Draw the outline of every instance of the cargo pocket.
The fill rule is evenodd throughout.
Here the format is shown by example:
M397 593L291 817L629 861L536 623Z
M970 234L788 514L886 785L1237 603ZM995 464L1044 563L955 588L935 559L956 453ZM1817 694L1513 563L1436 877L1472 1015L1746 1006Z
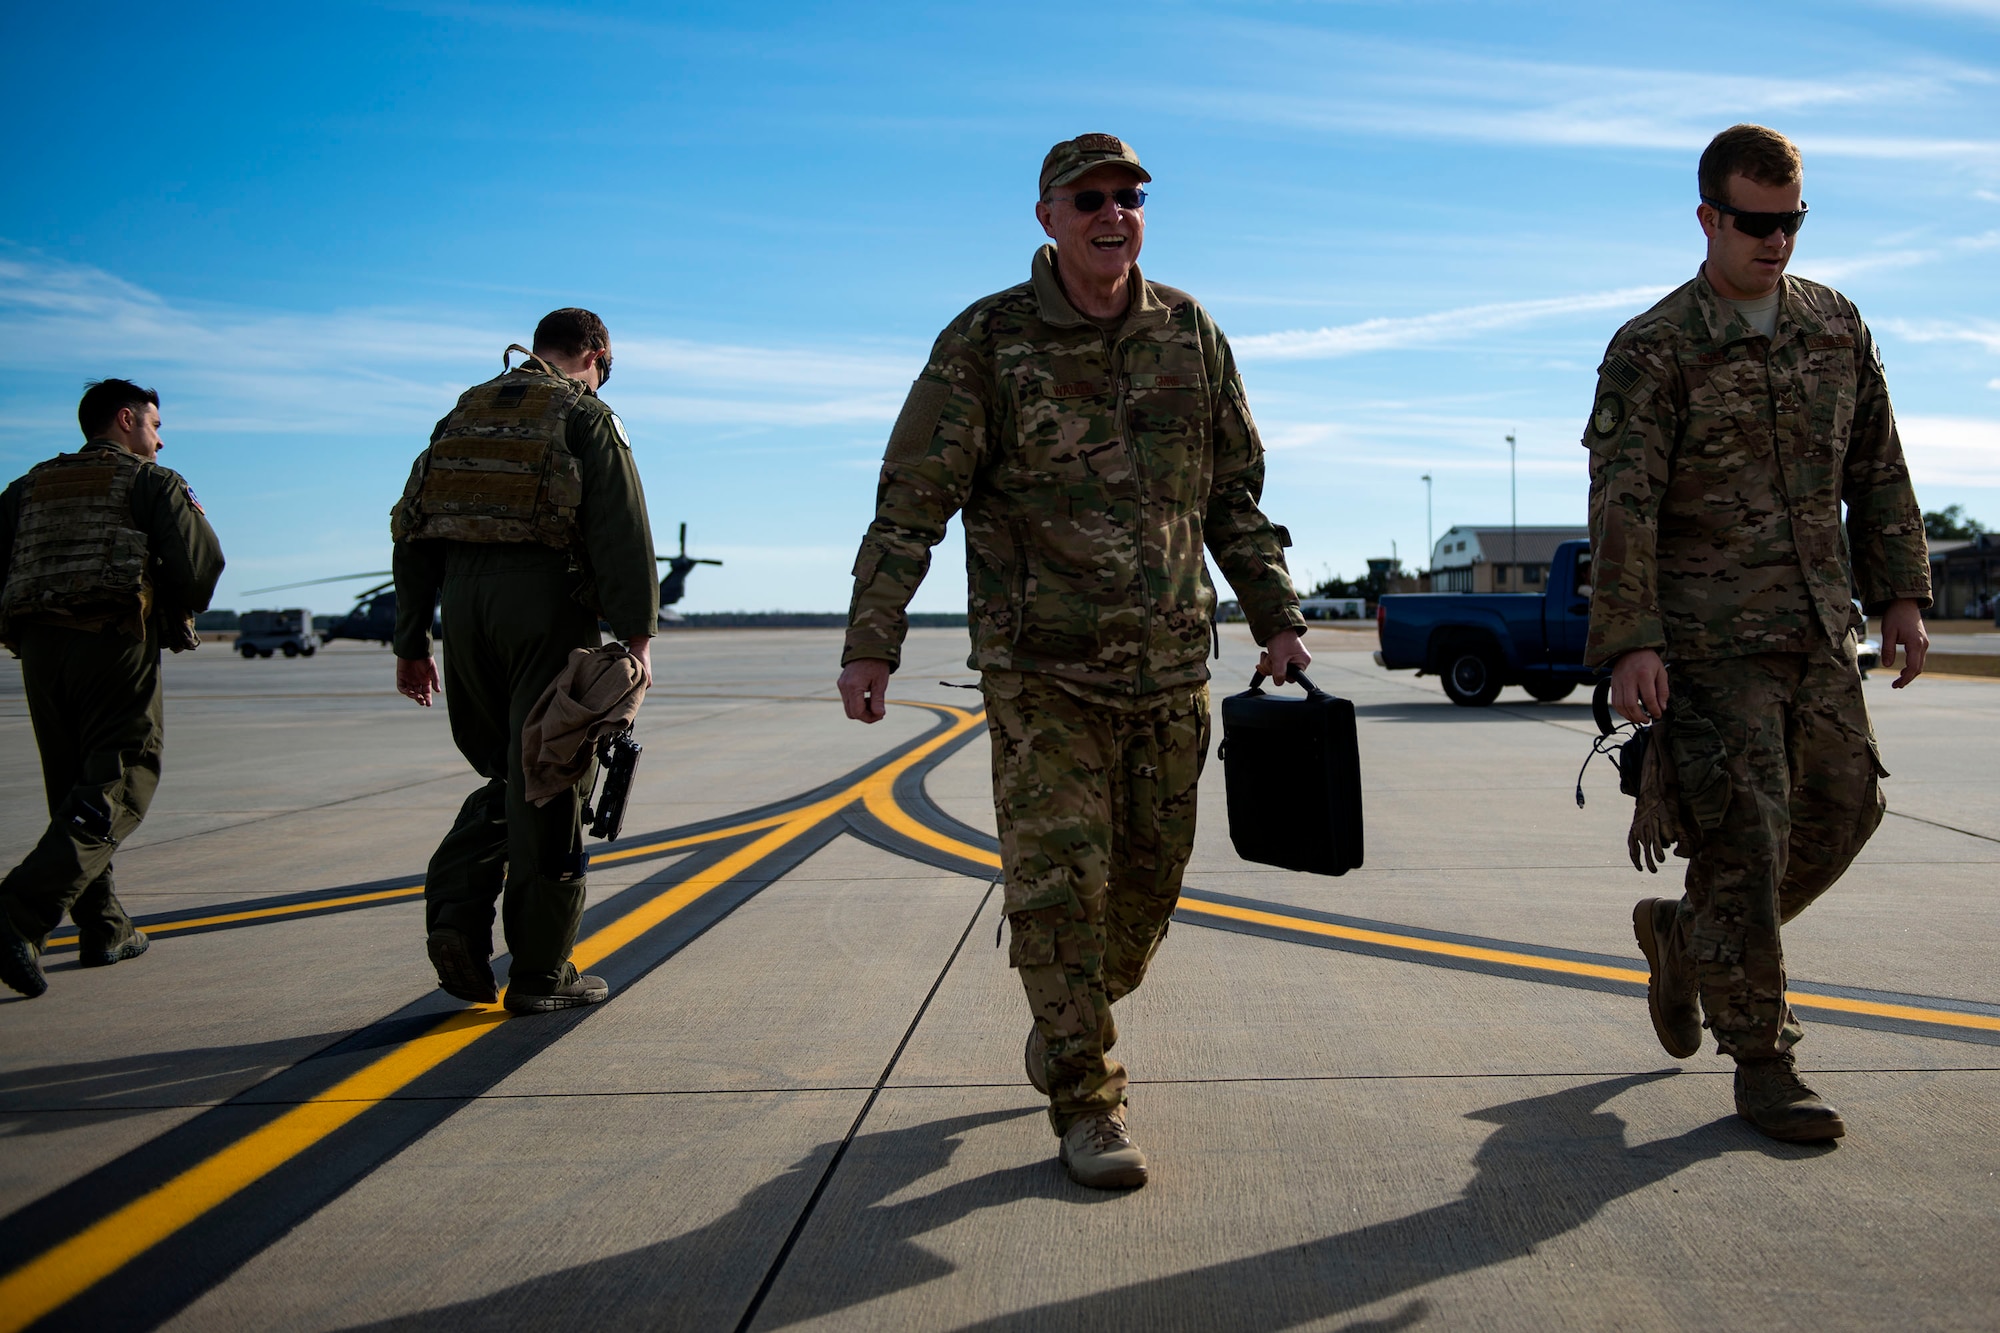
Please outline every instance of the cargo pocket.
M1056 962L1056 946L1055 913L1044 910L1012 912L1007 916L1010 928L1009 947L1009 966L1015 968L1051 965Z
M872 545L864 544L859 551L851 571L855 582L855 595L863 594L871 587L882 558L882 550Z
M1878 780L1892 776L1882 762L1879 750L1879 744L1872 734L1867 737L1867 749L1874 776Z
M1690 816L1701 830L1710 831L1720 826L1724 820L1732 795L1732 784L1727 768L1727 757L1721 736L1711 721L1683 710L1674 710L1670 723L1668 741L1681 789L1682 800Z
M1886 797L1881 786L1881 780L1890 776L1881 760L1878 744L1872 733L1867 738L1867 748L1871 769L1868 785L1869 791L1858 816L1853 851L1857 853L1879 826L1886 810Z

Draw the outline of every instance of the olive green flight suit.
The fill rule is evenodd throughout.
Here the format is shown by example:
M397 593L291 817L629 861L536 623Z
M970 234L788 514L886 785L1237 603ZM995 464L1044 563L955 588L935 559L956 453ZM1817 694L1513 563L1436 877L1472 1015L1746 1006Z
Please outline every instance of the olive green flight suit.
M508 986L518 994L549 994L576 978L569 958L583 910L587 861L580 819L583 783L539 808L525 801L521 734L528 712L577 649L600 645L599 613L621 641L655 634L658 608L655 556L640 478L621 424L606 405L586 391L566 421L565 446L581 465L582 495L577 514L578 540L570 551L534 542L482 542L432 539L398 541L393 555L398 615L395 655L412 661L429 658L432 609L441 605L443 628L443 692L455 744L486 783L470 795L430 862L425 883L426 929L452 928L489 953L496 901L511 962Z
M153 603L139 639L124 616L78 608L62 619L17 619L7 630L22 666L24 688L42 764L50 825L29 855L0 882L0 906L18 931L39 947L67 912L79 928L84 948L113 948L131 935L133 927L113 888L112 859L118 847L141 823L159 782L163 749L163 713L160 671L161 627L206 609L225 564L219 543L184 479L165 467L146 465L134 481L130 497L132 525L145 535ZM0 584L9 572L28 477L0 492ZM92 441L85 450L120 448L109 441Z

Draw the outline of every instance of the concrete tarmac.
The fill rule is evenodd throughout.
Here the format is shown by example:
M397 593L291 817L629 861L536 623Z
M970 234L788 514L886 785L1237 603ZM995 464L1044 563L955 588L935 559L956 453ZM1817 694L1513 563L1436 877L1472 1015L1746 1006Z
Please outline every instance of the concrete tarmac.
M1132 1129L1155 1165L1145 1190L1107 1195L1071 1185L1020 1064L1027 1009L994 935L1000 922L984 729L960 631L916 630L887 720L865 728L839 715L836 631L687 631L662 638L638 733L646 749L623 837L599 848L577 956L615 985L607 1005L513 1020L444 998L424 958L420 884L427 857L476 780L452 747L445 716L394 696L387 650L342 643L306 660L244 661L211 648L167 664L167 771L151 816L117 857L119 893L156 937L144 958L86 973L58 934L42 999L0 998L0 1327L192 1329L1681 1329L1991 1328L2000 1298L2000 1066L1998 681L1867 682L1891 813L1850 874L1786 933L1805 1069L1850 1125L1837 1148L1774 1145L1733 1117L1726 1060L1667 1058L1651 1036L1628 914L1636 897L1676 892L1679 868L1635 874L1623 851L1630 806L1601 760L1572 794L1593 731L1586 699L1456 709L1432 681L1372 666L1373 634L1319 629L1314 680L1357 703L1367 787L1367 865L1338 880L1244 864L1228 843L1220 764L1211 764L1184 906L1145 986L1119 1006L1119 1056L1132 1071ZM17 666L0 664L0 857L24 854L46 817ZM1246 685L1254 647L1226 628L1215 697Z

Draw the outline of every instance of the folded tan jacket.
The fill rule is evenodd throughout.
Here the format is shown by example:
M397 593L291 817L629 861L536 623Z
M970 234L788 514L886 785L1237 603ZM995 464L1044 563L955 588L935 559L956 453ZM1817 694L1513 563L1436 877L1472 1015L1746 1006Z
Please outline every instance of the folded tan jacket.
M621 643L611 643L594 650L574 649L568 664L533 706L524 723L522 739L526 799L539 807L582 780L594 758L597 740L630 726L646 693L639 661Z

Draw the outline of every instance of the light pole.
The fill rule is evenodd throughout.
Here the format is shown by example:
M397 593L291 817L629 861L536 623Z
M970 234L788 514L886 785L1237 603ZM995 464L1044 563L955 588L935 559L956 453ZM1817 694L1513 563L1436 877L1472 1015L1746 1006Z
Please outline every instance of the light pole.
M1510 515L1511 531L1510 540L1512 548L1510 558L1514 567L1513 578L1520 580L1518 546L1518 497L1516 459L1517 446L1516 435L1511 432L1505 437L1510 449Z
M1421 478L1426 487L1426 531L1427 539L1426 570L1433 564L1434 545L1432 511L1433 477L1429 474L1423 474Z

